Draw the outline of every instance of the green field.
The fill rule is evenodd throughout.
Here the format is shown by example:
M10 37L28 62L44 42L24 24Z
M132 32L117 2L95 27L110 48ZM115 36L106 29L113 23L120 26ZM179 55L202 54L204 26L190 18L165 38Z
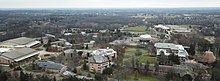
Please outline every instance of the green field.
M147 49L139 48L137 49L141 49L139 50L143 53L142 54L141 56L136 56L137 60L142 63L146 63L146 62L150 63L154 63L153 64L157 62L157 58L155 57L151 57L150 58L149 53ZM125 58L129 60L127 61L131 61L131 57L134 56L135 56L136 48L126 48Z
M146 31L147 27L128 27L124 29L127 31L132 32L146 32L151 31L149 29L147 30Z
M133 55L135 55L135 53L137 49L136 48L132 48L128 47L130 48L126 48L126 54ZM141 50L139 51L141 51L143 55L148 55L148 50L147 49L137 48Z
M161 81L161 80L155 77L151 76L142 75L138 75L137 79L138 77L138 81ZM134 81L134 75L131 75L125 80L130 81Z

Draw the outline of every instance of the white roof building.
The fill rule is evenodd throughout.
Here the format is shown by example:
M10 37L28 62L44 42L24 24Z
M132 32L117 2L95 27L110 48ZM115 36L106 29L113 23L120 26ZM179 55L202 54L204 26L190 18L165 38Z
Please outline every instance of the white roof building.
M173 53L179 56L180 57L185 57L189 56L187 51L186 51L182 45L179 45L171 43L155 43L154 45L157 51L157 55L161 55L160 54L162 51L165 55L169 55Z
M32 47L33 46L42 43L40 41L36 41L35 39L25 37L22 37L18 38L12 39L5 41L4 41L0 43L0 47L15 48L13 47L17 48Z
M19 62L20 61L28 58L39 54L40 53L36 50L29 48L21 48L19 49L12 50L9 52L7 52L0 55L0 63L3 62L5 61L3 60L7 60L8 63L15 62Z
M166 30L171 29L168 27L160 24L158 25L153 26L156 28L160 28Z
M107 56L114 56L118 53L112 49L106 48L108 49L100 49L94 50L92 54L96 55Z

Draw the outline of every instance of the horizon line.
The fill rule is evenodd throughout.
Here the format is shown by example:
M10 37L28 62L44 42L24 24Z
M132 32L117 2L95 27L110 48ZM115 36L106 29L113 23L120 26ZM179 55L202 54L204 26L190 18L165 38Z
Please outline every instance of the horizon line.
M30 8L26 7L21 7L17 8L15 7L11 7L5 8L7 7L3 8L0 8L0 10L3 9L177 9L182 8L182 9L186 8L184 9L189 8L201 8L199 9L206 8L220 8L220 6L218 7L202 7L198 6L200 7L102 7L104 8L98 7L28 7Z

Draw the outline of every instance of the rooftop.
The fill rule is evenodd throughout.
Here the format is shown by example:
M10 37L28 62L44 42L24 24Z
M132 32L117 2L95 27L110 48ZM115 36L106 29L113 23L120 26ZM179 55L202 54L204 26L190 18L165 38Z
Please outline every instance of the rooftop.
M22 37L18 38L8 40L3 42L8 42L16 44L18 44L22 45L27 44L31 42L36 41L34 39L25 37Z
M200 62L212 63L216 61L216 57L215 57L214 53L209 50L205 52L199 59Z
M37 52L38 51L30 48L23 48L19 49L13 50L12 51L4 53L0 56L3 56L13 60L17 59L22 57L29 56L29 55ZM18 61L19 61L19 60L18 59Z
M34 64L37 64L39 67L51 69L58 69L59 70L63 68L64 66L65 68L65 66L59 63L52 62L52 61L41 60L38 60L34 61Z
M87 58L89 59L87 60L92 63L101 63L108 62L108 58L104 56L96 55L92 57Z

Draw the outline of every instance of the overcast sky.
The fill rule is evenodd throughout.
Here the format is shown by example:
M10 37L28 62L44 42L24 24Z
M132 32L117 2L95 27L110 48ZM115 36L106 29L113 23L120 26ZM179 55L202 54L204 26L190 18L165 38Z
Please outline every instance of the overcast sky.
M152 8L177 7L220 7L220 0L0 0L0 8Z

